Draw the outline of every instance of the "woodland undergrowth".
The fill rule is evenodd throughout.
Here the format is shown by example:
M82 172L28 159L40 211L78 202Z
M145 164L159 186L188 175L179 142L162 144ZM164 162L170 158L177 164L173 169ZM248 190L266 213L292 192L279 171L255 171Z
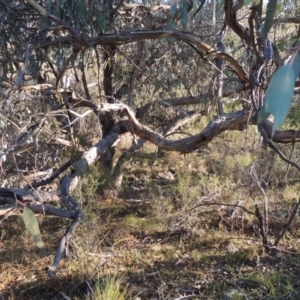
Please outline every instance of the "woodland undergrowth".
M101 192L106 174L98 165L92 167L77 188L76 197L82 205L87 218L70 243L70 255L62 261L59 274L56 279L48 279L44 270L52 260L58 240L62 234L64 220L55 217L49 218L38 217L43 238L46 242L46 250L43 254L34 244L28 232L22 232L22 219L18 216L10 218L1 225L1 240L0 287L2 299L65 299L136 299L298 299L300 292L300 285L296 279L299 275L299 221L296 217L280 243L280 250L274 257L267 253L262 243L258 220L255 214L255 205L263 212L264 202L263 191L268 199L268 239L274 241L286 223L298 197L299 187L297 171L283 163L271 150L264 149L260 139L253 128L249 128L247 134L238 132L225 133L207 147L187 155L164 152L160 158L155 156L155 147L146 144L141 151L148 154L148 159L132 158L125 171L122 188L118 195L104 199ZM125 137L118 148L119 153L129 139ZM299 157L300 148L296 146L293 156Z

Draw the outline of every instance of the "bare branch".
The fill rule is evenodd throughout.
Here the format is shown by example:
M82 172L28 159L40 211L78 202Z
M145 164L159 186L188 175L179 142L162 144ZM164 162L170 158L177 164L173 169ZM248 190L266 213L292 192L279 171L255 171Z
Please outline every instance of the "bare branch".
M87 39L87 43L92 46L103 44L126 44L135 42L147 39L159 39L172 38L183 41L189 44L190 43L194 45L200 49L205 51L209 55L220 58L230 63L233 67L237 73L241 81L246 83L249 82L248 76L245 71L241 66L234 58L229 55L225 53L219 52L215 49L202 41L200 36L186 32L177 30L172 30L141 31L133 32L119 32L123 38L122 42L115 34L107 34Z
M28 190L30 189L39 187L50 183L57 178L60 174L66 170L71 166L72 162L70 160L58 169L55 171L54 171L52 175L46 179L44 179L39 182L35 182L23 188L26 190Z
M195 205L191 208L188 210L191 211L198 207L205 206L225 206L239 208L246 212L247 213L251 215L255 215L255 213L249 210L242 206L235 204L220 203L216 202L207 202L203 203L199 203Z
M75 218L76 215L74 211L67 210L63 209L59 209L55 207L51 206L41 205L28 205L30 206L25 206L28 208L37 214L49 215L56 216L64 218ZM16 213L18 210L22 210L24 209L24 205L23 205L19 203L16 205L9 205L1 206L0 209L0 215L2 215L8 211L14 209Z
M298 199L297 203L294 208L291 215L290 216L288 221L284 227L282 231L277 237L274 243L274 246L277 247L279 243L284 236L286 232L289 228L297 213L300 205L300 199Z

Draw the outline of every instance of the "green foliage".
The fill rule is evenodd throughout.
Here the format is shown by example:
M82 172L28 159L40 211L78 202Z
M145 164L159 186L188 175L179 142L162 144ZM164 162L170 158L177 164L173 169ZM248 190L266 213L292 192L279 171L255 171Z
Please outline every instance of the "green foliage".
M164 220L149 218L141 218L136 215L132 214L130 214L125 218L124 223L124 228L128 227L130 229L134 228L137 230L141 230L145 232L157 232L166 230L166 228L164 224L163 223Z
M300 116L300 109L299 104L296 103L294 106L293 104L288 114L286 123L288 128L292 127L297 128L299 124ZM297 101L296 99L295 102Z
M48 12L54 15L60 19L79 29L83 35L88 34L98 34L103 33L107 31L109 13L110 11L108 5L109 2L95 0L89 1L89 5L86 5L86 1L82 0L77 1L69 0L60 0L53 2L47 0L47 8Z
M95 295L94 299L97 300L124 300L128 299L127 293L127 289L122 289L121 285L121 281L115 277L105 277L98 280L95 285L94 294Z
M300 58L298 52L292 56L292 57L287 64L279 68L272 78L269 85L265 98L264 104L259 113L259 118L263 120L267 119L271 114L274 116L274 120L273 133L274 135L275 130L284 123L291 105L293 98L295 81L299 74L300 66Z
M253 163L254 159L254 157L252 157L252 155L248 152L247 152L244 154L239 156L238 159L238 163L243 167L248 167Z
M265 40L267 37L270 30L272 26L273 20L275 15L277 3L277 0L269 0L267 7L266 16L265 23L264 21L263 34L263 39Z
M40 249L44 249L44 243L43 243L39 227L36 216L35 215L32 211L26 207L24 207L23 213L22 215L25 225L29 231L33 238L36 244Z
M103 178L103 173L99 169L97 166L91 165L86 173L85 173L80 185L76 188L75 193L75 197L82 198L83 198L82 194L83 196L84 194L84 198L89 200L92 199L96 199L98 196L99 187L101 183L104 179Z
M175 3L174 5L172 5L170 12L170 17L168 23L166 27L167 30L171 30L173 27L174 17L177 12L177 7Z
M188 21L188 5L187 0L181 0L180 2L181 18L180 16L181 20L181 23L184 29L186 28Z
M176 4L172 5L170 12L170 17L168 23L166 27L167 30L171 30L173 27L174 21L176 21L180 18L181 24L184 29L186 29L188 22L188 14L191 10L193 7L193 1L189 0L180 0L180 4L178 9ZM180 17L178 18L178 13Z
M244 0L244 5L249 5L251 2L251 0Z

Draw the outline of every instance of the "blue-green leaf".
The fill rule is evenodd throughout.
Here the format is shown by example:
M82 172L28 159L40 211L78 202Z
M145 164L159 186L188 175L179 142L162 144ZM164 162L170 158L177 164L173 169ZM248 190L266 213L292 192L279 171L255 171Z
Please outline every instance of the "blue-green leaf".
M51 13L51 7L52 9L51 4L51 0L47 0L47 6L46 4L47 10L47 11L50 15Z
M259 123L263 121L264 120L268 119L271 114L272 113L270 113L266 111L266 107L267 106L263 105L260 110L258 116L259 117L258 121Z
M293 99L295 82L299 74L300 68L300 58L297 53L292 56L289 62L285 65L279 68L276 72L272 77L265 96L264 104L259 113L259 121L265 120L272 114L274 117L274 122L272 136L276 129L284 123L291 105Z
M184 29L186 28L188 21L188 17L187 4L187 0L181 0L181 12L180 10L181 16L181 23Z
M300 74L300 56L299 51L292 59L292 63L295 75L295 82Z
M176 14L177 10L177 6L175 3L173 6L172 4L171 11L172 12L170 12L172 17Z
M277 3L277 0L269 0L267 7L266 16L263 29L263 39L265 40L267 37L270 30L272 26L273 20L275 15Z
M23 215L22 215L25 225L31 234L36 244L40 249L44 249L44 243L43 243L39 227L35 214L31 210L24 206Z
M175 3L171 8L170 13L170 17L168 23L166 27L167 30L171 30L173 27L174 15L175 15L177 11L177 7Z

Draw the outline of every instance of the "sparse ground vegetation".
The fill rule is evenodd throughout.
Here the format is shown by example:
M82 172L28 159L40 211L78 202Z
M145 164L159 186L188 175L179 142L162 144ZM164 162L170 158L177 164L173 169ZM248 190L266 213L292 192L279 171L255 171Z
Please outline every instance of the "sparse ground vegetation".
M254 213L254 205L263 206L263 198L250 174L252 169L256 167L257 175L271 180L271 188L264 188L269 200L269 234L271 240L275 239L285 223L295 203L299 184L295 179L298 173L290 169L287 183L284 176L287 165L277 158L273 158L272 152L261 149L253 150L252 142L256 133L250 131L248 141L243 142L243 150L236 151L234 145L245 136L237 132L234 137L226 135L207 147L208 154L194 153L184 156L168 152L161 158L149 159L133 158L126 170L120 194L108 200L98 196L101 184L102 170L96 167L92 167L74 193L82 205L87 218L70 242L70 252L68 258L62 261L59 276L55 279L49 280L43 271L51 262L57 239L63 234L63 221L56 217L44 219L38 217L46 247L46 253L40 253L30 238L30 234L20 229L21 217L15 217L2 224L1 286L3 299L63 299L64 294L73 299L176 299L182 297L197 299L297 299L300 288L298 282L300 258L295 251L299 243L299 221L297 216L281 244L281 249L275 257L270 257L262 246L257 217L233 206L239 204ZM153 155L153 147L144 146L143 152ZM224 156L224 139L229 150ZM271 161L273 167L270 173L268 168Z
M300 133L297 129L299 124L300 23L299 3L295 0L261 1L210 1L184 0L165 3L114 0L14 1L0 0L0 218L0 297L6 300L37 299L133 300L236 299L300 299L299 212Z

